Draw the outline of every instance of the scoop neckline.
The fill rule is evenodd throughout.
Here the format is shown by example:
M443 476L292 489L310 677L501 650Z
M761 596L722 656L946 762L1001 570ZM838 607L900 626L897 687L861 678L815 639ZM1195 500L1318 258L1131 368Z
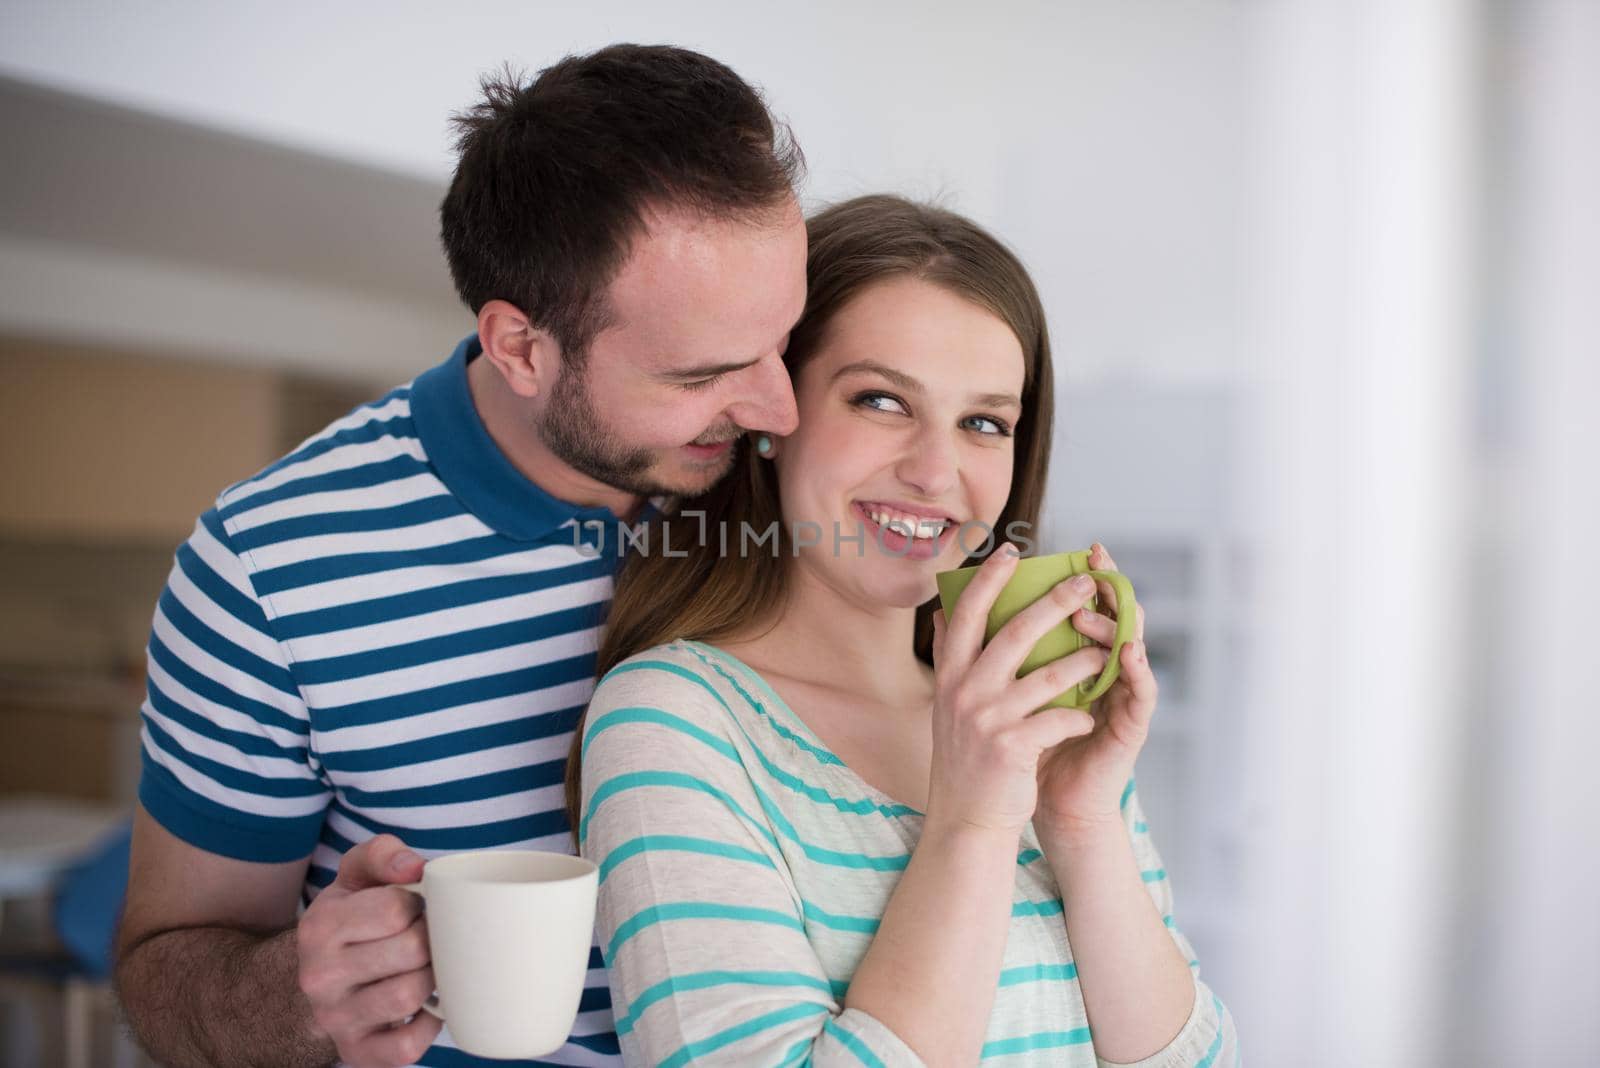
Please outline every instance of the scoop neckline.
M868 782L852 767L828 746L771 686L759 672L731 652L699 640L683 639L683 643L704 650L728 663L756 685L777 708L805 733L809 740L830 757L869 798L878 803L885 804L904 811L898 815L912 815L925 820L926 814L920 810L883 792Z

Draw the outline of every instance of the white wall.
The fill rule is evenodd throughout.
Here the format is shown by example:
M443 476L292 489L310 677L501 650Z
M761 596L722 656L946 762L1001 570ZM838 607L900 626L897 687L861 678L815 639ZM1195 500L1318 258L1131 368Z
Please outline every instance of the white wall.
M142 4L31 1L0 10L0 71L149 110L443 181L452 165L446 116L473 101L478 74L508 60L536 70L565 54L618 40L665 41L705 50L765 87L774 109L789 118L812 165L812 201L884 189L936 197L994 227L1023 254L1042 286L1066 377L1085 380L1109 374L1215 378L1225 374L1237 349L1237 217L1245 132L1240 121L1244 11L1224 2L970 3L660 4L644 0L596 5L515 2L287 4L244 0Z

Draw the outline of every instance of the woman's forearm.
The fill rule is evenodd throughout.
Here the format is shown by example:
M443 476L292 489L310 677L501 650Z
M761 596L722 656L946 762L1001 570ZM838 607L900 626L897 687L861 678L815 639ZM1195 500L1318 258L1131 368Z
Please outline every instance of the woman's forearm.
M1042 848L1062 890L1065 921L1097 1055L1108 1062L1136 1062L1166 1047L1185 1026L1195 1003L1194 977L1147 891L1124 824L1117 820L1065 833L1036 825Z
M971 1065L978 1062L997 990L1010 924L1018 834L964 826L927 827L888 904L872 943L853 974L845 1006L866 1012L891 1029L929 1065Z

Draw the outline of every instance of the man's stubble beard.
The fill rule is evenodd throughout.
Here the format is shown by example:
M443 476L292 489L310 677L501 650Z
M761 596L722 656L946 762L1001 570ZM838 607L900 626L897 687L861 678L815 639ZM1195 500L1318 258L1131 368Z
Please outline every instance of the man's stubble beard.
M566 464L588 477L631 494L646 497L669 496L687 497L701 494L726 475L732 465L732 449L722 463L691 484L666 484L651 472L656 462L656 451L645 448L633 448L621 443L597 415L588 389L582 365L564 367L553 388L544 415L535 428L548 449Z

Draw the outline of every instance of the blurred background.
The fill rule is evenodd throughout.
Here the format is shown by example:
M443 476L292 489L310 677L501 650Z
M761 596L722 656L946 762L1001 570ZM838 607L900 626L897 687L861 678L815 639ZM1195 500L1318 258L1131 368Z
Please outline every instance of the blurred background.
M343 411L440 360L473 323L454 298L437 242L437 204L453 165L447 117L475 100L478 75L508 60L533 72L563 55L623 39L705 50L760 85L808 154L807 205L883 189L936 200L993 227L1031 267L1052 318L1060 408L1044 550L1105 542L1140 590L1164 695L1138 782L1204 974L1236 1015L1248 1061L1261 1065L1600 1064L1600 855L1595 596L1600 590L1600 3L1589 0L1108 0L1060 3L515 3L3 2L0 20L0 931L0 1054L6 1064L134 1062L108 1022L103 928L120 877L117 831L135 795L145 633L174 549L221 488L256 471Z

